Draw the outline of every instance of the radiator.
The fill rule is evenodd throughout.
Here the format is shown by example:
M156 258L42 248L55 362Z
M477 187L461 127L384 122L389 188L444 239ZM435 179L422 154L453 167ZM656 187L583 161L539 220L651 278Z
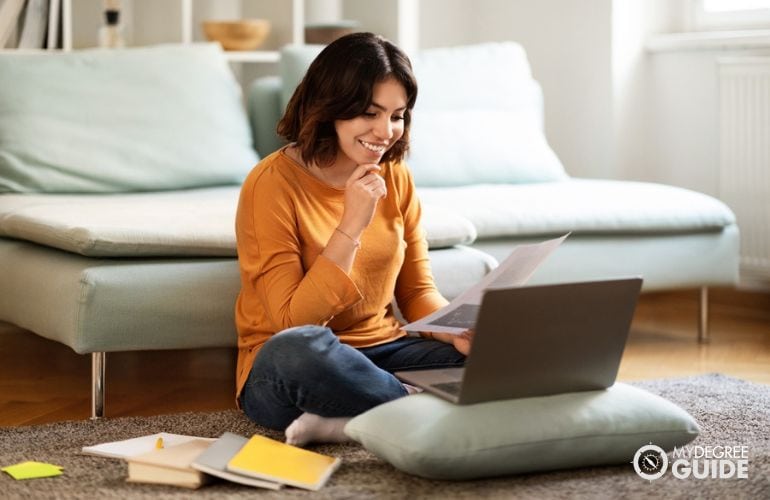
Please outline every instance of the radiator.
M719 197L730 206L736 215L741 235L741 278L764 279L770 278L770 57L726 57L718 59L720 106L719 125L720 147L719 176Z

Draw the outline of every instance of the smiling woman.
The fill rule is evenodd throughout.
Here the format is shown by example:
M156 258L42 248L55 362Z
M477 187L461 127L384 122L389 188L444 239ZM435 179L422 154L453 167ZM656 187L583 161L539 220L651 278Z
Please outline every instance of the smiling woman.
M236 223L241 289L236 308L239 349L237 377L238 402L249 417L261 425L286 431L287 441L299 445L312 441L335 441L347 439L341 429L349 418L387 401L406 395L412 389L397 380L392 372L423 367L455 367L463 365L472 337L425 333L424 337L407 337L390 306L394 297L404 318L410 322L430 314L448 302L436 289L430 267L426 238L420 222L421 210L412 179L403 158L408 149L411 112L417 96L417 86L408 57L389 41L370 33L358 33L339 38L319 54L292 96L277 131L290 143L260 162L243 183Z

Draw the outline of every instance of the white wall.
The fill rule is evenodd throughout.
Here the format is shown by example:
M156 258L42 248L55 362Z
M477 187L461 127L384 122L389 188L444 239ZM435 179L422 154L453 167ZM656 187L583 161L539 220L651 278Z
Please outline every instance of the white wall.
M587 177L611 177L615 175L612 163L612 125L611 26L612 0L478 0L473 2L458 0L422 0L420 18L420 43L423 48L495 41L513 40L522 44L528 53L535 78L542 84L545 98L546 136L571 175Z

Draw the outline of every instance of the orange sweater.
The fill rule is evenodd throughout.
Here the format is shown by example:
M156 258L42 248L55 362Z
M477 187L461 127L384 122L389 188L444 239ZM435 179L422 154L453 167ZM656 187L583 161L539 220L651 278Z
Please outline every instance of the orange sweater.
M373 220L361 236L361 244L349 275L321 253L339 222L344 208L344 191L324 184L291 158L281 149L261 161L246 178L242 188L236 218L237 245L241 279L241 288L235 311L239 350L236 377L236 393L240 394L259 349L273 334L290 327L309 324L329 326L342 341L354 347L368 347L392 341L404 335L390 305L394 294L400 310L408 321L413 321L433 312L447 303L437 290L430 270L427 242L420 224L421 211L411 176L404 163L383 164L381 172L388 190L387 197L379 201Z

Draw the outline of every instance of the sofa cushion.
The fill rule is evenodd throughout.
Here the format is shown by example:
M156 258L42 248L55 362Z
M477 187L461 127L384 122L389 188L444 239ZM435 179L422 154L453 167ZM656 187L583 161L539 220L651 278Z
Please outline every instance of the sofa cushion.
M69 192L92 193L163 190L240 183L257 161L238 85L219 46L215 44L171 45L110 51L86 50L60 54L7 52L0 55L0 164L0 192Z
M279 71L282 83L280 105L282 114L295 90L303 78L309 66L316 57L323 49L326 45L320 45L309 44L305 45L287 45L281 51L281 57L279 65Z
M345 433L376 455L404 471L428 478L456 480L569 468L613 464L630 464L638 447L652 442L666 450L688 443L698 435L698 426L689 414L669 401L645 391L622 383L617 383L606 390L507 400L471 405L455 405L428 394L412 395L380 405L352 419L345 427Z
M526 55L521 46L512 42L474 45L463 47L423 50L413 57L413 63L420 90L413 116L411 132L411 152L408 160L417 186L453 186L482 183L524 183L563 180L568 178L559 160L549 146L543 134L543 107L540 87L532 77Z
M418 194L425 204L454 211L471 221L476 228L479 239L515 236L561 234L565 232L607 234L679 233L719 230L735 222L735 216L725 204L710 196L681 188L659 184L625 181L571 179L562 182L540 183L521 185L477 185L448 188L418 188Z
M29 241L83 255L107 257L172 256L236 256L236 245L234 223L240 188L236 186L217 187L163 192L98 195L52 194L38 195L6 194L0 195L0 235ZM425 207L423 221L431 249L471 243L475 238L475 230L468 220L452 212Z

